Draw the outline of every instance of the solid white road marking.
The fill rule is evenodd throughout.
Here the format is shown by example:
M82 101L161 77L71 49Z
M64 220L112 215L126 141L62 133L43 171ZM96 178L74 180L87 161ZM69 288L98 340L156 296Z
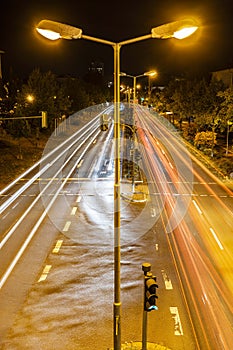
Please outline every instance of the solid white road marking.
M63 229L64 232L67 232L68 231L71 224L71 221L67 221Z
M46 280L47 277L50 270L52 266L53 265L46 265L38 281L39 282Z
M219 239L216 234L212 228L210 228L210 230L212 234L220 249L223 250L224 249Z
M165 288L168 290L172 290L173 288L171 280L168 276L166 272L163 270L161 270L163 279L165 284Z
M170 307L170 313L172 314L172 318L173 318L175 322L174 333L175 335L179 336L183 335L183 331L180 318L179 315L178 308L176 307Z
M56 244L52 252L54 253L58 253L62 245L63 241L64 240L58 240L56 243Z

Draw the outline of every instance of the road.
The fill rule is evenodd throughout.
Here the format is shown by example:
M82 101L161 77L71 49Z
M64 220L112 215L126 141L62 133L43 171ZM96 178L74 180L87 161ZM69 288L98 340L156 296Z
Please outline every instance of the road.
M0 296L1 320L0 333L2 341L2 349L37 349L39 343L39 349L106 349L112 347L113 279L113 183L114 158L113 127L107 132L99 132L98 115L96 121L70 132L69 137L52 139L46 148L43 160L31 174L25 176L1 194L1 285ZM171 349L232 349L232 343L232 242L232 193L207 171L186 149L174 130L146 110L138 108L135 112L137 127L137 139L132 142L132 136L125 127L122 132L122 161L121 202L121 287L122 309L122 343L141 340L143 292L143 280L142 263L150 262L159 285L158 311L148 313L148 341L161 344ZM140 168L140 182L131 183L124 165L131 163L135 148L139 149L141 157L134 166ZM138 196L131 193L144 191L145 202L131 201ZM20 221L30 207L29 215ZM22 255L17 255L23 245ZM12 261L16 261L9 270Z

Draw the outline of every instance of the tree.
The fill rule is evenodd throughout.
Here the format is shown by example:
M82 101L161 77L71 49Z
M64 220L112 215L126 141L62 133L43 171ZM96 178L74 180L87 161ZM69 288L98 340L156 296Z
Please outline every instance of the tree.
M88 94L86 91L84 82L79 78L66 77L61 79L62 80L66 96L70 96L69 97L71 105L70 107L71 113L74 112L81 110L85 108L90 105L90 99Z
M228 124L232 122L233 120L233 90L230 86L230 88L223 90L225 91L221 91L217 94L222 98L222 102L221 102L219 114L221 115L223 121L223 125L225 128L226 129Z
M208 148L212 148L213 143L215 146L216 142L216 133L212 133L211 131L201 131L203 132L198 132L195 137L194 141L194 145L198 148L202 147L200 146L205 146Z
M41 73L39 69L35 69L31 74L26 84L23 84L21 91L17 94L17 102L15 112L16 115L21 116L40 116L42 111L46 111L48 115L48 121L50 128L54 119L68 112L71 104L69 98L65 94L63 86L59 83L57 77L50 71L45 73ZM41 121L36 119L32 119L29 124L31 128L37 127L41 125ZM31 99L27 98L31 95Z

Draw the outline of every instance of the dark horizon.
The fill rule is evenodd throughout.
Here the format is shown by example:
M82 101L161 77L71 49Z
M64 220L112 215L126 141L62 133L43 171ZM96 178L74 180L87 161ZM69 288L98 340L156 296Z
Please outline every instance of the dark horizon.
M201 26L197 33L191 37L182 41L174 39L164 40L151 39L122 47L121 52L121 70L131 75L139 75L148 70L155 69L163 76L175 74L209 72L233 67L233 50L232 41L233 29L232 16L233 4L231 0L189 0L176 2L169 0L162 3L146 0L141 5L135 5L135 1L124 2L120 1L109 6L109 2L102 0L97 3L93 1L79 4L75 1L70 0L64 3L60 1L40 2L22 0L20 4L21 11L13 0L2 5L2 18L0 22L0 50L5 52L2 56L2 68L3 80L9 76L11 70L18 76L23 77L28 76L34 68L39 68L43 71L50 70L58 75L84 76L92 60L103 62L106 76L111 76L113 71L113 51L111 47L81 39L72 41L62 40L53 43L41 38L35 31L36 24L42 19L50 19L76 26L82 29L84 34L116 42L148 34L153 27L189 16L197 19Z

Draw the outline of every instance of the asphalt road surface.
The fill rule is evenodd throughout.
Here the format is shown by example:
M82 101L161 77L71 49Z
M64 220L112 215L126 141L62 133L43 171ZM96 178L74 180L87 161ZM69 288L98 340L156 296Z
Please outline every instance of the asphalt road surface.
M13 202L13 195L31 180L26 176L19 180L12 189L1 195L2 220L1 273L2 273L0 295L1 323L0 327L1 349L40 349L45 350L58 349L107 349L112 347L113 337L113 295L114 291L113 236L113 209L114 159L113 126L106 132L99 132L98 124L91 123L89 128L84 130L58 150L50 155L34 172L36 176L24 192L20 191ZM160 344L170 349L182 350L209 349L231 349L232 341L232 242L232 193L221 184L200 164L193 159L174 134L171 141L168 136L174 132L160 123L145 110L137 110L137 139L132 148L132 136L122 134L122 156L128 165L135 148L140 149L141 158L137 162L140 174L139 181L133 184L122 164L121 201L121 259L122 343L142 341L143 278L142 263L149 262L158 283L158 310L148 313L147 337L149 342ZM36 226L36 231L7 278L4 279L6 269ZM4 239L39 195L28 215L4 245ZM63 152L63 156L54 161Z

